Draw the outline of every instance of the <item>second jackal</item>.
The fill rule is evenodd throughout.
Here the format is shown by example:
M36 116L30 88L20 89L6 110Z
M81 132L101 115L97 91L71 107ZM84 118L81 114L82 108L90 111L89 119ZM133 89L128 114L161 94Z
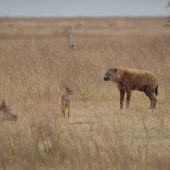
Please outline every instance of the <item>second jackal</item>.
M3 112L3 120L15 120L16 122L17 118L17 115L11 111L11 109L7 106L5 101L3 100L2 99L2 104L0 106L0 111Z

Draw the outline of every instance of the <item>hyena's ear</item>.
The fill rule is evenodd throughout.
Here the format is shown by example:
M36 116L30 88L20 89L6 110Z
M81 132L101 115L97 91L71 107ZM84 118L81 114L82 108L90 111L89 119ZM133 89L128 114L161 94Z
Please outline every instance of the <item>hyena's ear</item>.
M117 73L118 69L116 68L113 69L114 73Z

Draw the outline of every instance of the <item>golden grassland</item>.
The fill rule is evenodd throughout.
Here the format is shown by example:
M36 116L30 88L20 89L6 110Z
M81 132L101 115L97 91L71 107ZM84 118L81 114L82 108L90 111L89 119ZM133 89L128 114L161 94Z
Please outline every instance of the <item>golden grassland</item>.
M167 18L52 18L40 19L33 18L21 19L0 18L0 100L5 99L7 103L18 116L18 122L1 121L0 126L0 168L4 170L31 170L53 170L57 169L64 170L108 170L142 170L146 169L151 170L166 170L170 169L170 91L170 45L170 29L167 24ZM133 91L131 105L129 110L119 110L119 94L116 85L110 82L103 82L103 75L106 69L111 66L121 66L133 68L150 70L158 76L159 82L159 91L157 107L155 110L149 110L149 99L142 93ZM65 84L73 89L74 93L71 103L71 118L62 118L60 111L60 98ZM66 43L66 29L69 25L73 26L82 22L86 23L84 28L76 28L72 30L73 41L76 47L75 49L68 49Z

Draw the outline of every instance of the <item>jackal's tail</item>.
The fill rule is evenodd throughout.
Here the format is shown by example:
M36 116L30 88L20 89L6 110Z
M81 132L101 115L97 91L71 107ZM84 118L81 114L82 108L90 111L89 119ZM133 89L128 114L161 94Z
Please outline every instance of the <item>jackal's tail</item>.
M158 94L158 84L155 89L155 93L157 97Z

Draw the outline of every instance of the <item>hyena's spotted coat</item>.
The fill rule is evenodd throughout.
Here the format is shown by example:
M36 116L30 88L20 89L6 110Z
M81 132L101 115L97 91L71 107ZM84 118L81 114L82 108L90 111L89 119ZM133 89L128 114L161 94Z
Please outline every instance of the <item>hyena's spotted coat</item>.
M136 90L144 92L148 98L149 98L151 103L150 108L155 108L157 100L156 97L158 94L158 80L156 76L152 73L149 71L144 70L140 70L125 68L109 68L106 72L104 76L104 80L107 81L111 80L112 81L116 83L120 92L120 107L122 110L123 106L124 96L126 92L127 97L126 98L126 103L127 107L129 107L131 95L131 91L134 90Z

